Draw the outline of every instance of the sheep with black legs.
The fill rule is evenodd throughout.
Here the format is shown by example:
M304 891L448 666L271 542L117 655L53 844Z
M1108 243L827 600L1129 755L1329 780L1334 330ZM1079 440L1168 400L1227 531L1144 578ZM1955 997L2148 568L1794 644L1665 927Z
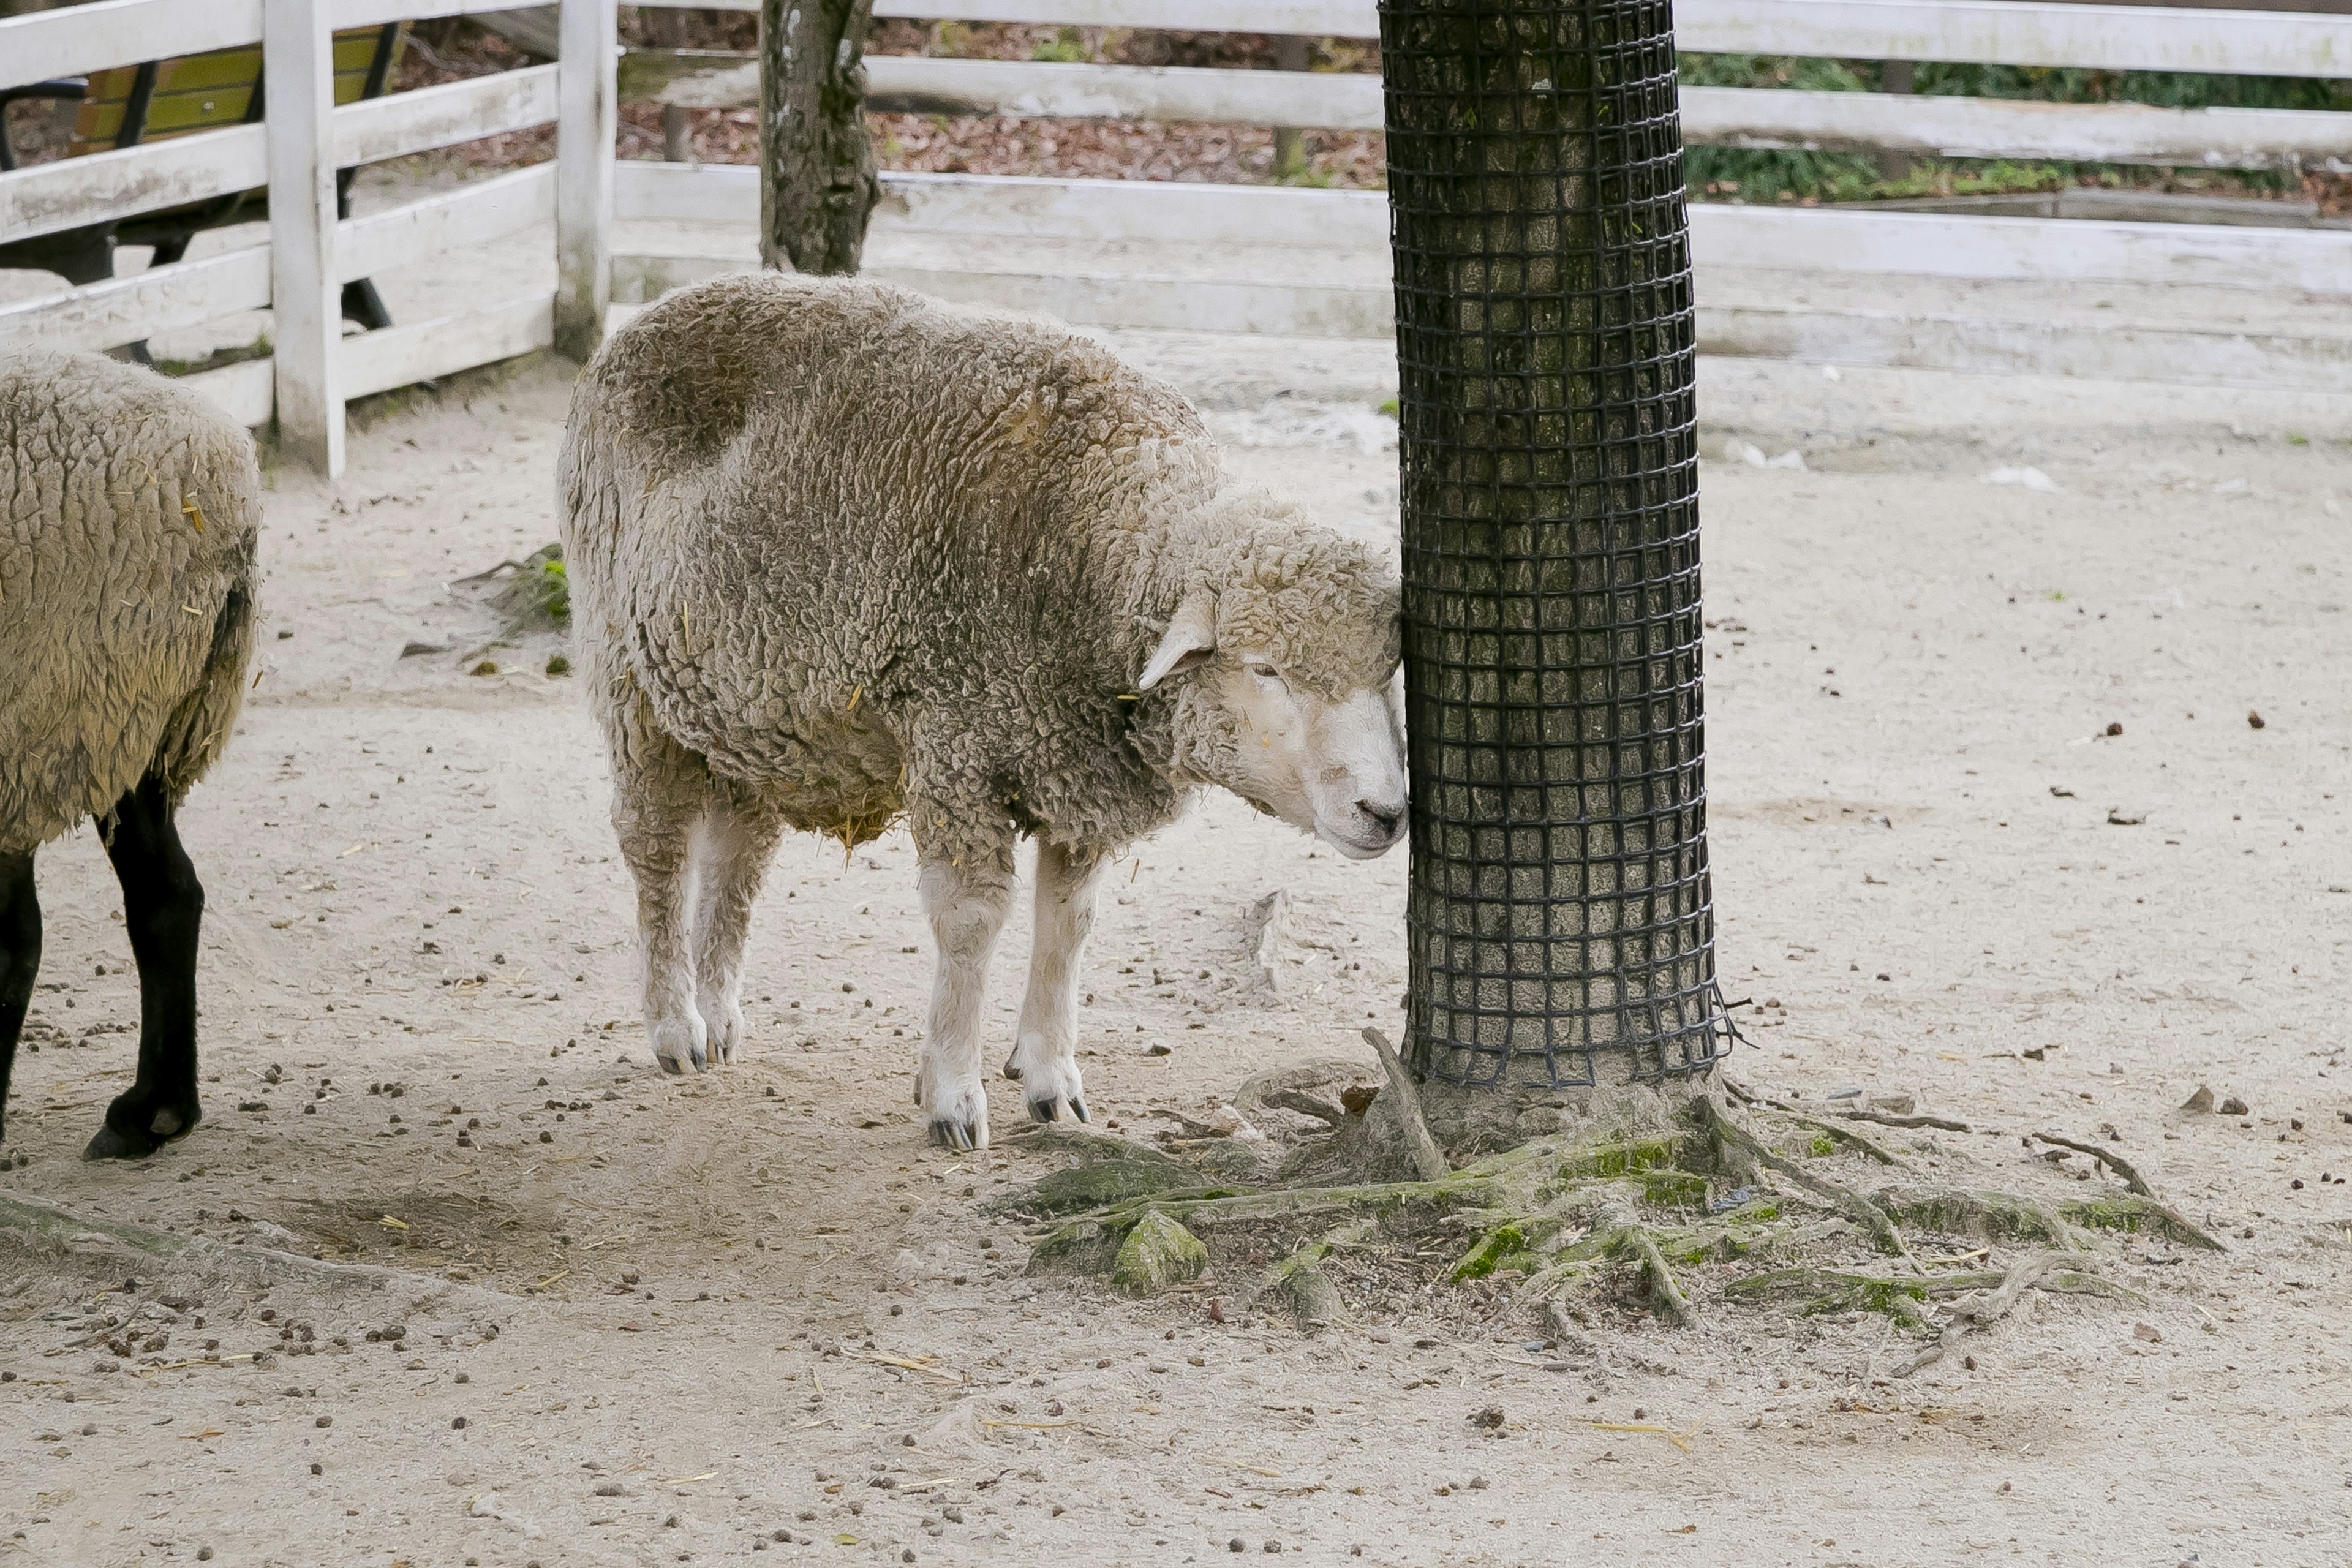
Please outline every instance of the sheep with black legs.
M637 887L646 1020L658 1060L675 1073L730 1060L744 1037L738 991L747 915L783 828L824 831L853 847L906 816L938 960L916 1090L937 1140L961 1148L988 1142L979 1030L987 965L1012 899L1016 838L1036 838L1035 942L1007 1070L1039 1119L1087 1115L1074 1049L1076 966L1102 868L1124 846L1171 820L1199 786L1221 785L1359 859L1381 855L1402 834L1407 798L1394 687L1400 640L1396 581L1376 557L1268 496L1225 484L1213 441L1182 397L1087 340L1047 324L959 309L873 282L758 274L726 278L668 296L610 339L578 382L560 469L567 569L592 704L610 742L616 833Z
M195 394L147 370L86 354L32 350L0 355L0 1116L39 960L42 930L33 876L36 850L87 818L96 818L123 892L126 930L141 976L142 1028L135 1083L111 1102L87 1157L142 1157L197 1124L194 978L204 892L174 829L175 807L226 746L239 703L252 640L260 482L249 435Z

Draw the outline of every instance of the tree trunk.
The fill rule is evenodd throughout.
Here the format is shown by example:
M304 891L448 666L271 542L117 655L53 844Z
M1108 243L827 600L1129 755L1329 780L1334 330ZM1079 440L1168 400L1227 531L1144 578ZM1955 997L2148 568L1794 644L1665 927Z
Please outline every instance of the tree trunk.
M1407 1059L1446 1100L1491 1101L1485 1119L1570 1088L1706 1073L1728 1037L1715 978L1704 819L1694 335L1670 6L1665 0L1381 0L1381 16L1400 367L1406 691L1412 800Z
M766 267L826 274L855 273L859 267L867 220L880 189L861 110L866 83L861 54L870 21L872 0L761 0L761 260Z

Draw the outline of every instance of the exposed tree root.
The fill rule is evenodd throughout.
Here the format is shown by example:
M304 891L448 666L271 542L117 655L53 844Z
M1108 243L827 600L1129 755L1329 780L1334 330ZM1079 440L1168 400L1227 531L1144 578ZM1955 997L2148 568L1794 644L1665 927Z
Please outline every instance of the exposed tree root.
M1792 1304L1806 1315L1872 1311L1935 1340L1900 1370L1929 1366L1966 1334L2000 1321L2032 1290L2132 1298L2089 1266L2099 1233L2146 1234L2217 1251L2221 1244L2150 1194L2136 1170L2115 1166L2134 1191L2049 1200L1971 1187L1908 1182L1867 1193L1826 1173L1862 1160L1909 1174L1905 1160L1853 1130L1785 1110L1737 1110L1695 1096L1679 1126L1638 1135L1541 1137L1449 1170L1433 1142L1414 1161L1423 1179L1302 1187L1208 1186L1177 1163L1141 1150L1132 1162L1087 1144L1087 1179L1041 1182L1022 1206L1050 1218L1034 1236L1032 1268L1099 1272L1147 1215L1201 1234L1213 1258L1249 1252L1262 1269L1243 1300L1284 1307L1309 1330L1338 1320L1344 1309L1328 1265L1346 1256L1401 1263L1450 1255L1453 1282L1517 1277L1519 1297L1558 1323L1583 1322L1593 1293L1619 1281L1662 1322L1693 1324L1706 1291L1731 1302ZM1906 1234L2030 1247L2001 1268L1957 1270L1923 1264ZM1885 1268L1850 1260L1873 1252L1889 1260ZM1279 1262L1264 1268L1267 1241L1283 1248ZM1072 1216L1076 1198L1098 1193L1100 1199ZM1294 1091L1268 1084L1265 1104ZM1307 1113L1328 1121L1319 1100Z

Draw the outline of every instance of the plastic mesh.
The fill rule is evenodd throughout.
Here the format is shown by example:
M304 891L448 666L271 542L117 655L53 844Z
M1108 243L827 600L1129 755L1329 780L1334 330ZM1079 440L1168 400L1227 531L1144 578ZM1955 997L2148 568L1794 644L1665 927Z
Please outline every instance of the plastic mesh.
M1458 1083L1593 1084L1601 1053L1624 1053L1641 1079L1705 1069L1734 1038L1715 979L1705 826L1693 321L1670 5L1662 0L1381 0L1381 19L1400 366L1406 693L1412 784L1408 1059L1423 1074Z

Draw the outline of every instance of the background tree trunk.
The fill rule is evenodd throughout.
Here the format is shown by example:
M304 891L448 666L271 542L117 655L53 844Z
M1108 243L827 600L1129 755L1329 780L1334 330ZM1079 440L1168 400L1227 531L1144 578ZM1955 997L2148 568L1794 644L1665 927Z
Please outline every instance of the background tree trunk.
M858 269L868 216L880 193L862 112L865 81L862 56L873 0L761 0L761 257L764 266L812 273L854 273Z
M1570 1086L1705 1073L1723 1047L1726 1027L1715 980L1704 816L1693 322L1670 6L1665 0L1382 0L1381 14L1400 365L1406 688L1412 795L1407 1060L1422 1074L1498 1108Z

